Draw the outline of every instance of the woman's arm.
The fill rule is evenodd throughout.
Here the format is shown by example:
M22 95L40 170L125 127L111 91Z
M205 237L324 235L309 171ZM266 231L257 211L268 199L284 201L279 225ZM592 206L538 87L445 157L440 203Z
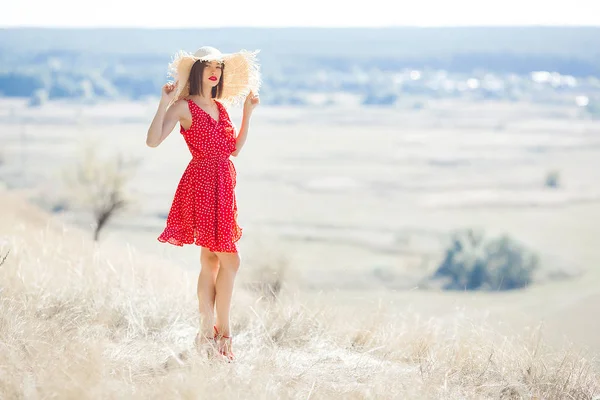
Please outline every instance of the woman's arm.
M245 143L247 138L249 126L250 121L252 112L248 112L244 111L240 128L236 137L236 150L232 154L233 156L237 156L241 150Z
M160 102L159 103L158 108L149 128L147 134L146 144L150 147L157 147L172 131L179 120L182 109L181 105L182 101L178 101L169 106L174 92L174 84L168 82L163 88Z
M237 156L241 150L245 143L247 138L251 117L254 109L259 103L259 97L250 92L245 101L244 105L242 121L239 132L236 137L236 150L232 154L233 156Z

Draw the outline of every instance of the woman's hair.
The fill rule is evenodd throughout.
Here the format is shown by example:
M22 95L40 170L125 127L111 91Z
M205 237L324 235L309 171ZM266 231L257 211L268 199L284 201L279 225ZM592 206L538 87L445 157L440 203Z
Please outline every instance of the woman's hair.
M202 81L204 70L209 62L198 60L193 64L190 72L189 79L189 95L200 95L202 92ZM212 98L220 98L222 94L223 90L223 83L224 65L225 64L221 63L222 70L221 76L219 82L216 86L212 88Z

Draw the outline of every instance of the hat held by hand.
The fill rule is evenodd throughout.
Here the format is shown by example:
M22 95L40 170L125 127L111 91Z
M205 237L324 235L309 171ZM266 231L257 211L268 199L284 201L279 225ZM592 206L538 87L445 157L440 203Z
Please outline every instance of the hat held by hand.
M178 100L189 96L189 77L193 64L198 61L218 61L223 63L223 89L219 100L226 105L236 105L242 103L250 92L257 94L261 85L260 66L257 60L258 51L252 51L242 50L235 53L221 53L218 49L208 46L203 46L193 54L183 51L178 51L169 66L169 74L176 82L175 95L174 99Z

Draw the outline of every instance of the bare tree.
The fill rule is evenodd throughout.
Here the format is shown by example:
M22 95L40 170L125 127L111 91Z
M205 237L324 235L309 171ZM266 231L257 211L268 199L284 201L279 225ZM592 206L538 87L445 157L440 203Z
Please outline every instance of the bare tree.
M128 206L131 200L127 192L127 185L139 163L138 159L126 160L120 152L109 158L103 159L98 158L98 150L96 146L89 145L84 148L81 156L75 166L66 171L65 180L72 191L72 195L79 204L92 212L95 224L93 239L98 240L100 232L112 217Z

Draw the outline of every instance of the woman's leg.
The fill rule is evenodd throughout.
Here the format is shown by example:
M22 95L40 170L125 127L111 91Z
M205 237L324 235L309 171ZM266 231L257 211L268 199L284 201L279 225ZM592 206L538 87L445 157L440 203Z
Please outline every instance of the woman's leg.
M220 335L225 336L230 336L230 309L235 277L240 265L241 260L238 253L217 253L220 265L216 279L216 295L215 299L216 303L216 325Z
M200 256L201 268L197 285L197 294L199 303L200 323L200 331L204 336L209 337L213 335L215 296L215 285L217 274L219 270L219 259L215 253L206 248L202 247Z

